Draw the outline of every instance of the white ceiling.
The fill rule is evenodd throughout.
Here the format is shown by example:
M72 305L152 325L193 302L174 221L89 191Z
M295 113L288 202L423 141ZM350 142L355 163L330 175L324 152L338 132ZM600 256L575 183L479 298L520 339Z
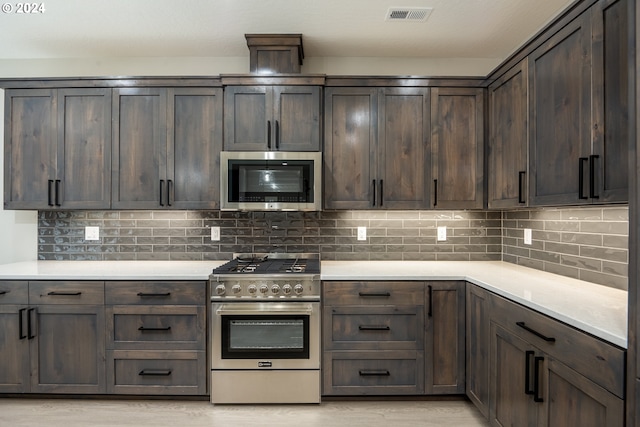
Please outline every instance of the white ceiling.
M244 57L249 55L244 33L302 33L305 57L368 57L493 58L498 64L570 4L573 0L36 0L44 4L44 14L16 14L17 2L9 3L15 9L10 13L0 13L0 59L30 59L136 57ZM388 7L432 7L433 11L426 22L387 22L385 17Z

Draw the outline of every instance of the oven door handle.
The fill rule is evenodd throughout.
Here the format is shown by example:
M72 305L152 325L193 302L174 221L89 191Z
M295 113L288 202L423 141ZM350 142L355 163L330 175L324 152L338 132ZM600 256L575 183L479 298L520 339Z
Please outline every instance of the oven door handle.
M282 303L277 303L233 303L220 305L214 312L218 315L235 315L258 314L301 314L305 315L313 312L314 310L312 304L306 303L296 303L292 302Z

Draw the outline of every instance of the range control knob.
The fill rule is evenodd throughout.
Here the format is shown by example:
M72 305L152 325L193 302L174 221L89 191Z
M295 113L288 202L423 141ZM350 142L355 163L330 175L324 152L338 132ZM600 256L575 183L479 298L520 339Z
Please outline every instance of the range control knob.
M287 295L291 294L292 290L292 288L290 284L284 284L282 288L284 294Z
M271 288L272 293L278 295L280 291L280 286L276 284L273 284Z
M238 293L241 291L241 286L238 284L234 284L236 285L233 285L232 289L233 293L237 294Z
M224 295L226 292L226 287L222 284L218 285L217 285L215 289L216 294L222 296L220 295Z
M300 284L296 284L294 287L294 292L298 295L302 294L304 289L302 285Z
M256 294L257 290L257 286L254 284L252 284L248 286L248 292L253 295L254 294Z
M268 291L268 286L266 284L262 284L259 289L262 294L266 294Z

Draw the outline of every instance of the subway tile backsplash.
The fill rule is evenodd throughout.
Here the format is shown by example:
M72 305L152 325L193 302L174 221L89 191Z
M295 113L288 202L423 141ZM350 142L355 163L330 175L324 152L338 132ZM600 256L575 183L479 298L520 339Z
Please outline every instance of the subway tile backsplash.
M624 206L574 209L539 209L508 211L355 211L277 212L183 211L40 211L38 215L38 257L42 260L218 260L230 259L233 253L262 252L305 252L320 253L323 260L502 260L622 289L627 288L628 238L628 208ZM100 240L84 241L84 226L99 226ZM220 226L221 241L210 241L210 226ZM533 229L533 245L524 245L523 228ZM437 241L438 226L447 226L447 241ZM355 239L360 226L367 227L367 239L361 242Z

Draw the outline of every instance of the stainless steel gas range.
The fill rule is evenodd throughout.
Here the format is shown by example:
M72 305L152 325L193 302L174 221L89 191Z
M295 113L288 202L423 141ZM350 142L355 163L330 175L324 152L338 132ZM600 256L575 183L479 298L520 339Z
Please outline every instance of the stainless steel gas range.
M320 260L318 254L251 254L237 256L231 261L215 269L210 277L212 310L211 337L211 403L320 403Z

